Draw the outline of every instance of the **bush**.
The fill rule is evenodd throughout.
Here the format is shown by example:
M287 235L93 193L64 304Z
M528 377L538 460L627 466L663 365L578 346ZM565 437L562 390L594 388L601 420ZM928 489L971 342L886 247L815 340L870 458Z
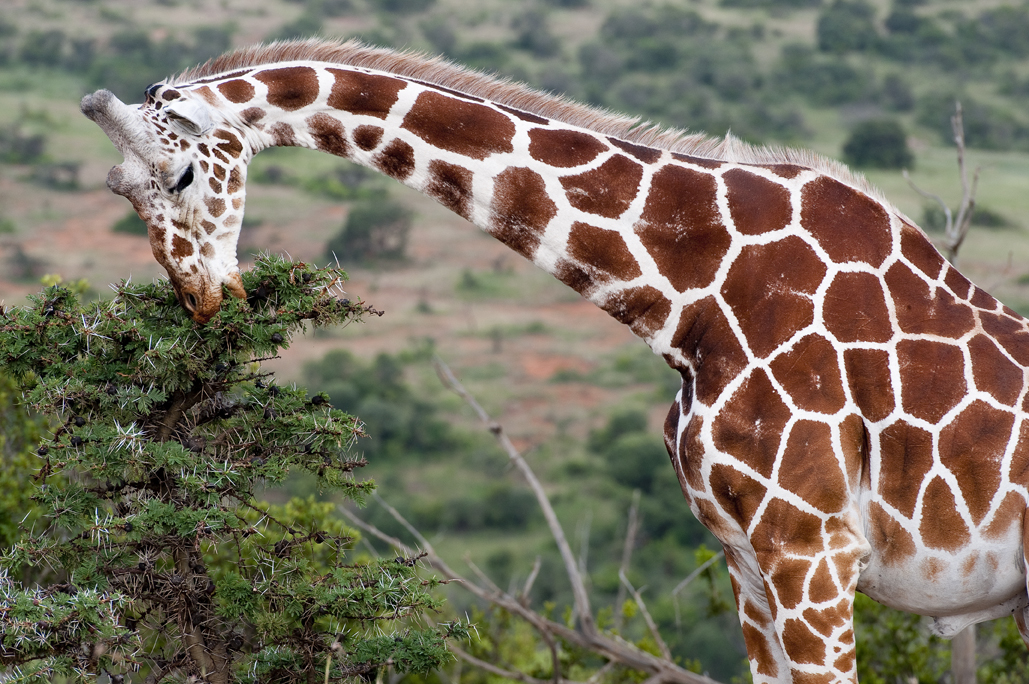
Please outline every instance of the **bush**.
M395 201L385 200L381 202L367 202L354 205L341 232L329 241L326 248L327 257L331 259L339 258L351 262L397 261L405 258L408 238L412 222L412 212Z
M874 95L873 81L870 74L851 65L844 57L835 55L820 57L807 45L793 44L783 47L781 57L772 77L778 84L803 96L812 104L820 106L836 106L868 98Z
M44 156L46 144L45 135L25 133L19 124L15 123L4 127L0 128L0 162L14 164L30 164L41 160Z
M835 0L832 5L826 8L820 13L817 23L817 42L819 49L824 52L841 53L866 50L874 45L878 36L874 21L876 8L865 0Z
M844 160L849 164L861 168L894 169L910 168L914 162L914 157L907 144L906 134L900 123L892 119L874 119L859 123L852 130L843 147Z
M147 236L148 232L147 225L134 210L128 212L125 216L117 221L112 227L112 232L141 236Z

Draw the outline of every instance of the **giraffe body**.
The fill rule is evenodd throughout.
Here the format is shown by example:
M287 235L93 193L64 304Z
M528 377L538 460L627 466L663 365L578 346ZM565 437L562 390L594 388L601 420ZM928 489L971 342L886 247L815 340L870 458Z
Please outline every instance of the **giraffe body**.
M103 91L83 99L83 111L101 125L127 158L107 179L112 189L128 197L148 224L152 246L194 319L204 323L217 313L224 287L240 296L234 246L242 216L246 165L255 153L272 145L303 146L350 158L423 192L503 241L629 326L683 376L683 385L665 421L666 445L692 511L724 544L755 682L840 682L857 680L852 615L856 589L890 606L936 617L936 631L950 637L967 623L1013 614L1028 639L1025 549L1029 472L1029 323L972 284L942 258L919 229L843 168L801 153L756 151L739 143L663 133L435 61L356 45L308 42L242 51L148 90L145 104L132 109Z

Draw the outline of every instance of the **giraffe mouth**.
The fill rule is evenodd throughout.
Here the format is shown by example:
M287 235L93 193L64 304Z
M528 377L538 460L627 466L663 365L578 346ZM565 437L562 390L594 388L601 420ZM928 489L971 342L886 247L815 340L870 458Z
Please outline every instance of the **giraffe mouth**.
M177 298L180 304L190 315L193 320L202 325L208 323L220 310L224 297L222 286L232 296L239 299L246 299L247 295L242 283L240 275L238 271L229 275L227 279L219 285L205 290L198 289L187 285L175 287Z

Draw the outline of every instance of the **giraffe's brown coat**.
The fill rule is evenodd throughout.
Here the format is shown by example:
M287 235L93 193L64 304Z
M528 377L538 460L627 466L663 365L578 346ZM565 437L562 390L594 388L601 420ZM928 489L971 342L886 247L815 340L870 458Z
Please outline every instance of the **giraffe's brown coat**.
M723 164L723 162L718 160L693 156L676 152L672 152L671 155L673 159L709 169L719 169Z
M662 153L660 150L632 143L612 137L607 137L608 141L615 146L639 160L650 165L656 162L660 159Z
M717 204L717 184L712 176L678 166L670 165L657 171L653 176L641 220L634 228L643 245L654 259L659 270L679 292L707 286L712 282L722 259L728 250L731 242L731 236L723 224Z
M545 164L560 168L570 168L588 163L610 148L594 136L578 131L563 129L535 128L529 131L530 144L528 150L532 158Z
M884 343L889 341L893 335L888 308L880 281L875 275L863 272L841 272L836 275L826 292L823 302L823 319L827 330L840 342L867 342Z
M748 655L756 664L756 669L759 674L771 677L778 677L778 669L774 655L764 633L749 624L744 623L742 627Z
M946 274L944 277L944 282L947 286L959 299L966 300L970 297L971 291L974 287L969 280L952 266L948 266Z
M867 513L869 542L880 560L886 567L896 567L903 564L916 554L916 547L914 537L896 520L884 509L874 501L869 504Z
M742 169L731 169L723 175L727 190L727 201L733 223L739 232L749 235L755 235L784 228L792 221L792 208L790 194L784 186Z
M973 375L976 387L990 394L998 401L1009 406L1014 406L1024 385L1025 373L1001 352L996 343L985 335L978 335L969 340L969 350L971 355Z
M1022 522L1027 510L1027 504L1024 498L1016 492L1010 491L1004 497L991 519L990 523L983 531L983 536L992 540L999 540L1008 535L1014 525L1021 529Z
M319 90L317 73L313 68L305 66L293 66L263 70L253 76L268 87L266 102L287 111L296 111L313 103L317 97Z
M209 197L205 199L206 207L211 216L216 218L221 216L226 211L226 202L220 197Z
M412 174L415 168L415 158L414 149L406 142L398 138L393 140L382 149L375 157L373 162L383 173L399 181L404 181Z
M224 130L215 130L212 136L222 141L216 144L216 148L220 149L233 158L239 158L244 150L242 143L234 133Z
M904 339L897 343L897 351L901 380L901 403L904 410L912 416L936 423L964 397L967 391L964 375L964 358L959 347L941 342L921 339L912 340Z
M612 316L629 327L637 336L646 339L663 327L671 313L671 302L659 290L648 285L634 287L629 287L609 295L600 306Z
M263 127L257 123L266 116L266 112L264 109L257 107L250 107L240 111L240 116L245 124L259 128L259 129Z
M839 593L827 559L823 557L818 563L814 572L808 584L808 595L810 600L816 604L829 602L839 597Z
M854 348L844 350L844 366L852 397L863 415L870 421L876 422L888 416L894 409L894 395L889 365L889 354L884 350Z
M317 113L307 118L306 122L310 133L318 149L340 157L350 157L349 142L346 137L345 130L340 121L335 118L324 113Z
M275 122L269 129L276 146L296 146L295 130L291 125L283 122ZM219 151L215 150L216 156Z
M811 561L806 559L786 557L779 560L769 574L769 581L776 591L778 601L782 608L791 610L799 606L804 601L804 584L811 567Z
M919 529L923 543L930 548L953 552L970 542L970 534L966 524L956 509L956 499L949 486L940 476L933 478L926 487L922 505Z
M716 448L732 456L739 461L748 465L765 477L771 477L783 430L792 413L782 400L763 369L756 369L728 401L713 422L712 432Z
M190 256L195 252L192 243L188 240L176 234L172 236L172 248L170 256L175 259L181 259Z
M849 499L846 478L836 458L832 440L832 432L827 424L810 420L799 420L791 429L780 462L778 481L781 486L800 497L813 507L825 513L836 513L844 509Z
M616 218L625 212L638 192L643 170L640 164L618 153L596 168L578 175L562 177L560 181L571 206L584 212L609 218Z
M226 189L229 194L234 194L241 190L244 184L241 171L238 165L231 170L227 184ZM233 199L234 208L238 209L237 200Z
M824 609L806 608L802 614L807 623L823 636L828 638L837 629L846 624L850 617L849 603L845 600L836 605Z
M910 519L914 515L919 489L910 485L922 481L933 465L933 441L930 433L903 420L899 420L890 425L880 433L880 462L879 493L885 501Z
M355 144L363 150L369 151L377 147L382 140L384 129L378 126L364 125L360 125L354 129L353 135Z
M790 554L800 557L813 557L822 550L822 522L818 516L801 510L792 504L780 498L770 498L761 516L761 520L755 527L751 537L757 556L758 563L762 566L767 566L782 556L785 549L789 549Z
M512 140L516 129L510 118L487 106L463 101L435 92L428 91L420 94L404 118L402 128L410 131L432 146L476 159L481 160L494 154L513 152Z
M736 315L751 350L759 357L765 357L800 330L812 323L814 318L814 306L811 297L825 276L826 267L809 246L800 237L790 236L772 244L746 246L730 268L722 287L722 294Z
M939 441L940 460L955 476L964 499L971 513L973 524L978 525L988 512L1001 481L1001 464L1014 424L1014 414L999 410L978 399L968 406L948 425L941 431Z
M946 262L939 253L919 230L904 222L901 232L901 252L906 259L931 279L938 278Z
M434 198L444 206L466 219L471 219L472 188L473 172L465 167L439 160L431 160L428 166L429 180L425 188L425 193Z
M384 119L398 99L398 93L408 85L403 80L386 76L368 74L344 69L329 68L325 70L335 78L327 103L330 107L354 114Z
M978 317L984 331L1021 365L1029 367L1029 333L1026 329L1023 321L1016 321L1002 314L981 312Z
M704 490L704 485L701 468L705 451L701 438L704 422L703 418L699 416L692 416L681 440L678 454L680 467L687 484L695 490Z
M942 288L932 288L906 265L898 262L889 268L884 278L893 299L898 322L902 331L911 334L927 334L956 339L976 326L972 308L953 297L950 292Z
M574 222L570 230L567 246L567 254L577 260L580 264L592 277L592 281L604 283L614 279L626 281L639 277L642 273L635 258L618 232L597 227L581 222Z
M882 206L863 193L827 176L820 176L803 187L802 195L801 221L803 225L815 238L835 263L863 262L875 267L880 266L892 250L889 219Z
M711 491L720 505L720 510L731 517L744 529L748 527L767 492L767 488L756 480L727 465L717 464L712 466L709 480Z
M998 307L998 302L989 294L980 288L976 287L970 300L969 300L972 305L986 311L995 311Z
M846 400L839 368L839 359L833 345L822 336L812 334L806 336L794 344L792 348L776 356L769 365L774 376L787 392L795 405L799 408L819 413L832 414L843 408Z
M255 92L253 85L246 81L241 79L234 79L220 83L217 87L220 92L231 102L238 104L245 103L253 99Z
M534 256L546 227L557 212L557 206L548 196L543 178L536 172L524 167L510 167L501 172L495 179L492 203L492 233L504 243L530 259Z

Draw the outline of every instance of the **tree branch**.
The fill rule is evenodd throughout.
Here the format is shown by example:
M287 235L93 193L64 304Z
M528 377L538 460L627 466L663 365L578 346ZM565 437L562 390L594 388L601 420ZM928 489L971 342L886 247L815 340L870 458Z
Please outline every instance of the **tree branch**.
M636 536L639 526L638 511L641 492L638 488L633 491L632 503L629 510L625 543L623 549L622 559L619 571L619 577L623 576L628 570L635 544ZM620 631L623 621L622 607L625 599L625 584L619 584L616 600L614 607L615 615L614 619L615 629Z

